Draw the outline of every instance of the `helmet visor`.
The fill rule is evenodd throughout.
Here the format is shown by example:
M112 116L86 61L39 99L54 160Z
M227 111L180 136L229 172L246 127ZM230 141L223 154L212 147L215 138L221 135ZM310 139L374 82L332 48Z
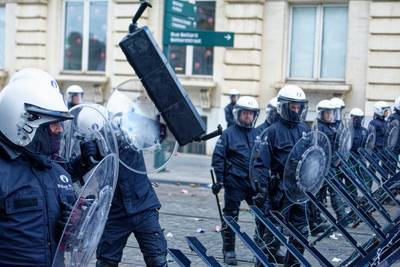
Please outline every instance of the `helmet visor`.
M308 104L305 102L298 102L283 100L281 100L279 106L280 104L280 114L279 114L282 118L283 119L290 122L300 122L305 120L308 108Z
M319 111L318 112L318 119L326 123L335 123L335 110L331 109L323 109Z
M259 114L259 110L247 109L239 107L236 110L235 115L236 113L235 119L237 124L240 126L248 128L252 128L254 127L257 120Z
M362 127L364 120L364 116L350 116L351 120L352 123L354 127Z

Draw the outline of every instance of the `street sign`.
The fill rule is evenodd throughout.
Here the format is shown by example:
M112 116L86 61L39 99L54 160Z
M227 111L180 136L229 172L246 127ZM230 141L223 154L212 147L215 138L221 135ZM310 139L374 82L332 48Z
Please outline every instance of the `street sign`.
M226 32L204 31L187 31L173 30L165 29L164 36L164 45L180 45L185 46L189 45L196 46L214 46L233 47L234 43L234 32Z
M196 27L196 20L193 18L176 15L168 13L166 13L165 16L165 24L164 28L174 29L179 30L194 30Z
M186 17L189 17L194 19L196 16L196 8L195 4L188 1L178 0L166 0L165 7L165 12Z

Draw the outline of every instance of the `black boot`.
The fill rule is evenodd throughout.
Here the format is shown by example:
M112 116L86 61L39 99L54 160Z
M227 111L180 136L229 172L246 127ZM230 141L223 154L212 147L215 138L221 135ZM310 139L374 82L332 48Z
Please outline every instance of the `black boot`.
M237 262L235 251L223 251L224 257L224 263L228 265L235 265L239 264Z
M223 250L224 262L228 265L237 265L237 263L235 251L235 235L233 231L228 227L225 225L223 225L223 229L221 232L222 237L223 241Z
M147 267L164 267L168 266L167 262L166 255L159 255L157 256L145 256L144 259L145 262Z

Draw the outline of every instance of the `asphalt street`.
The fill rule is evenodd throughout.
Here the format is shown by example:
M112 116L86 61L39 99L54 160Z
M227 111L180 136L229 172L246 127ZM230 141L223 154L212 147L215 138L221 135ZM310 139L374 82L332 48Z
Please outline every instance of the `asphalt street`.
M178 154L170 164L165 172L151 175L151 177L162 205L160 212L160 222L167 240L169 248L180 249L192 262L192 266L206 266L189 247L186 240L186 236L196 236L207 249L208 255L213 256L222 264L222 242L221 235L217 231L221 226L215 198L209 186L211 181L209 172L211 159L209 156L204 156L185 154ZM338 265L354 251L353 247L346 240L344 236L338 232L334 232L332 235L317 243L316 248L334 265ZM133 234L131 236L124 251L123 259L120 266L145 266L139 247ZM254 231L254 217L249 211L247 206L243 203L239 217L239 223L242 231L253 237ZM237 239L236 244L236 251L240 266L254 266L254 257L241 241ZM355 229L347 228L354 238L361 244L365 242L372 237L372 230L362 224ZM315 266L321 266L310 254L306 253L305 257ZM170 261L169 266L179 266L169 257ZM374 212L374 217L379 221L383 220ZM393 207L388 206L388 210L395 212ZM221 194L221 206L223 201Z

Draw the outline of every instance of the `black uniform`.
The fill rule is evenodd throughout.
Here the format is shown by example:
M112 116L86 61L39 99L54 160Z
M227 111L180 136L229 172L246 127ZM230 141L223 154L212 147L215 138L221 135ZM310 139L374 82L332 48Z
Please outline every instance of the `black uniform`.
M230 103L224 108L226 123L227 121L227 128L235 124L234 116L233 113L233 109L235 105L234 103Z
M266 133L268 143L265 151L260 156L255 164L255 170L258 175L258 179L262 181L262 185L266 187L268 194L267 200L271 205L273 210L278 210L282 212L286 219L291 224L306 237L308 236L308 228L305 205L301 204L296 204L289 200L285 194L283 186L283 174L287 158L293 147L303 134L310 131L310 128L303 122L296 123L290 122L281 119L269 127ZM292 266L298 262L294 256L288 253L285 260L286 266ZM273 241L269 246L269 250L274 257L279 246ZM299 249L299 251L304 252L304 248L295 240L291 238L290 242Z
M212 163L218 183L223 183L225 189L224 196L225 205L223 211L224 215L231 216L237 220L239 213L239 208L241 201L246 200L247 204L252 204L252 198L254 194L250 184L249 175L249 164L251 153L257 133L256 129L242 127L235 124L224 131L217 142L212 159ZM234 251L235 247L235 235L231 229L223 224L222 239L223 237L223 252Z
M397 120L400 124L400 112L399 110L395 110L395 112L388 117L388 122L391 122ZM393 151L396 156L399 156L400 152L400 138L398 138L397 143L395 147L394 151Z
M68 217L64 218L63 213L72 209L76 199L69 174L58 164L50 160L50 156L41 156L31 153L24 153L16 157L9 154L10 148L0 141L0 170L1 174L0 185L0 266L30 266L44 267L51 266L65 224Z

